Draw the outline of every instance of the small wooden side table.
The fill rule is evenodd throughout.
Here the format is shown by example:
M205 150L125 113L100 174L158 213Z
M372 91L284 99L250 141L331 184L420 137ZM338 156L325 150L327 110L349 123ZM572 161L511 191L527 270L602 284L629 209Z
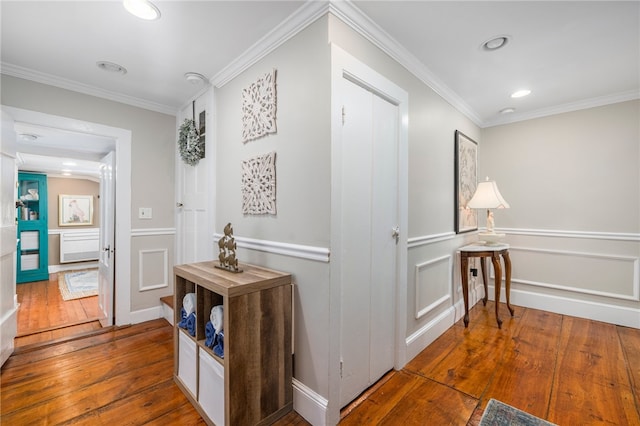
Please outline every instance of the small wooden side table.
M460 248L461 262L461 274L463 294L465 310L464 320L465 328L468 327L469 318L468 285L468 259L474 257L479 257L480 259L484 288L484 294L483 303L486 307L488 290L488 276L486 266L486 258L491 258L495 273L495 310L496 320L500 329L503 321L499 318L499 309L500 293L502 274L500 256L502 256L505 266L505 281L506 303L511 315L514 316L514 310L510 304L511 266L509 255L509 244L482 245L476 244L472 244Z

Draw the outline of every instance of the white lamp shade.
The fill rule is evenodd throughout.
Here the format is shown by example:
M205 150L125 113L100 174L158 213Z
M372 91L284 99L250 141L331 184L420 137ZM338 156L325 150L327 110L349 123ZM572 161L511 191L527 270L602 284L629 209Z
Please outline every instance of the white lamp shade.
M476 209L487 208L485 209L505 208L509 208L510 206L502 196L499 191L495 181L491 181L487 180L487 181L479 183L473 196L467 205L467 207Z

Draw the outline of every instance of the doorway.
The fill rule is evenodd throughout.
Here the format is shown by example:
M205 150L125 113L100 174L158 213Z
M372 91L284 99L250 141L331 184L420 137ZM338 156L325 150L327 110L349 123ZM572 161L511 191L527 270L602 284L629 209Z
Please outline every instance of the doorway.
M19 122L14 124L17 136L19 178L35 176L41 181L39 201L23 201L31 207L35 203L40 203L40 222L19 219L19 228L44 227L44 237L40 243L40 254L36 254L40 262L41 274L32 274L17 282L16 293L18 302L16 347L43 343L101 329L99 320L101 316L98 300L98 270L100 254L100 241L105 229L113 229L109 224L109 217L102 211L106 201L113 210L113 202L103 195L104 180L101 176L102 162L92 160L101 153L80 152L71 154L60 144L56 142L57 138L75 146L88 146L85 150L115 149L113 140L100 138L96 139L83 135L31 126ZM44 155L32 154L41 144L49 148ZM26 253L30 251L21 251L18 260Z
M113 310L112 320L114 325L125 325L131 322L129 285L131 248L130 242L131 232L131 219L130 215L131 205L131 131L79 120L10 107L3 106L3 110L7 111L16 123L21 123L40 127L41 129L75 133L81 133L86 136L111 140L115 149L115 162L117 169L114 173L114 180L122 183L115 187L113 200L116 207L113 232L115 236L115 244L118 248L117 252L112 252L113 259L118 265L110 290L111 306ZM73 152L79 152L82 148L78 146L66 147Z

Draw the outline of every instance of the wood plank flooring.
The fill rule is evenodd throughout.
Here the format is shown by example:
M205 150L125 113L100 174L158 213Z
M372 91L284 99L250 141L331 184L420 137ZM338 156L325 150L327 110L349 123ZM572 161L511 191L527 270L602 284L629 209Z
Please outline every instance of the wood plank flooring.
M505 305L503 329L497 329L491 302L484 308L481 303L471 310L470 325L466 330L461 322L454 325L400 371L391 372L343 413L342 425L477 425L489 399L494 398L560 425L640 425L640 330L517 307L515 318L508 318ZM200 425L205 424L172 380L172 329L165 320L160 319L12 356L2 369L0 392L0 424L109 424ZM276 422L281 426L310 424L295 412Z
M67 301L63 300L58 287L58 275L52 273L49 280L20 284L16 288L19 306L17 317L17 337L14 343L16 348L47 342L55 341L63 338L101 329L98 319L98 296L95 296Z

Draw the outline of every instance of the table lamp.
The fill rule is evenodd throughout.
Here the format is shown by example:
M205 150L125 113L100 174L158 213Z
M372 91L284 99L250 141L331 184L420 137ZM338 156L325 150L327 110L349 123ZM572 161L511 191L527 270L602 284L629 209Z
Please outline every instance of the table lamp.
M510 206L502 196L499 191L495 181L490 181L487 177L485 182L480 182L471 200L467 203L467 207L475 209L487 209L487 215L486 232L481 232L478 234L479 238L489 244L498 244L505 234L495 234L494 225L494 219L491 209L502 208L509 208Z

